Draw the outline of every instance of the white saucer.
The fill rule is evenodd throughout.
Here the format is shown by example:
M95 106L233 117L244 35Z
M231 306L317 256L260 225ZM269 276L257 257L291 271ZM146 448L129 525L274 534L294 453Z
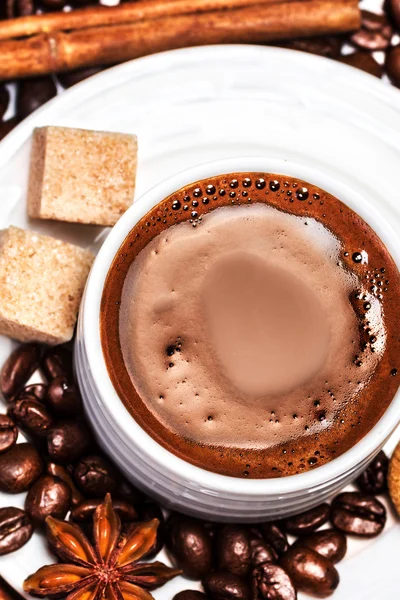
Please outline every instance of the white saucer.
M34 127L48 124L131 132L139 136L138 196L165 177L206 160L242 155L267 155L315 164L359 190L385 214L396 228L400 228L399 181L400 147L400 93L363 72L342 64L311 55L282 49L252 46L215 46L180 50L151 56L110 69L64 93L27 119L0 145L0 229L12 224L49 233L85 246L97 244L105 236L100 228L47 222L27 222L25 202L31 134ZM400 527L391 516L384 535L372 542L351 542L347 558L338 566L342 582L332 598L336 600L393 600L400 591L398 556L400 545ZM29 543L16 553L1 557L0 572L19 592L25 577L52 559L40 534L35 534ZM154 593L158 600L170 600L177 590L198 587L180 578ZM24 495L12 496L0 493L0 506L14 505L23 506ZM13 347L7 338L0 338L0 365ZM398 434L390 440L389 450L393 449Z

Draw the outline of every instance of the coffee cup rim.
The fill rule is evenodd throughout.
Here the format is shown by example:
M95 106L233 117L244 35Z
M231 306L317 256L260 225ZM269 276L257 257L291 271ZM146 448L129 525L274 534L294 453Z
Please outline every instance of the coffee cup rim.
M232 477L212 472L185 461L163 447L141 428L124 406L112 384L103 355L100 338L100 304L106 277L113 260L122 243L135 224L160 201L184 186L199 180L222 174L245 172L268 172L301 178L322 188L340 199L361 216L374 230L387 247L400 270L400 237L369 199L354 190L346 183L338 180L317 167L286 159L267 156L247 156L210 161L185 170L166 179L146 192L129 208L112 229L101 247L90 272L81 309L82 331L89 369L95 376L104 412L121 431L124 437L137 447L160 472L185 479L193 487L243 496L253 495L261 497L271 494L284 494L307 489L341 477L361 462L371 457L390 435L400 420L400 393L399 389L381 418L369 432L351 448L330 462L304 473L269 479L249 479Z

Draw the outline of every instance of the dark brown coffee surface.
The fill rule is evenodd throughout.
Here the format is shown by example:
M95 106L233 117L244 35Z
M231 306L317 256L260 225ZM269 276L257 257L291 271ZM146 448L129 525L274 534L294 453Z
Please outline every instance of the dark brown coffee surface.
M381 417L398 388L397 368L400 351L398 310L400 291L400 273L382 242L363 220L340 201L315 186L292 178L262 173L240 173L215 177L185 187L161 202L137 224L122 245L110 269L103 294L101 312L101 333L103 350L111 379L122 401L140 426L167 449L197 466L228 475L260 478L290 475L316 467L343 453L361 439Z

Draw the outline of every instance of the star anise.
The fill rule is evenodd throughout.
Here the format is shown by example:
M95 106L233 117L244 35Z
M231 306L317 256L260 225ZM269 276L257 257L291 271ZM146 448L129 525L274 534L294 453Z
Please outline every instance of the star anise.
M52 549L62 562L40 568L37 572L26 579L24 583L24 591L40 597L46 596L53 597L67 596L67 600L99 600L103 597L107 600L152 600L152 595L147 591L161 586L181 572L170 568L160 562L148 563L138 563L151 549L155 543L159 522L156 518L149 522L133 524L125 534L121 534L121 522L113 507L109 493L102 504L97 507L93 519L93 546L77 525L50 517L46 519L47 529L47 538Z

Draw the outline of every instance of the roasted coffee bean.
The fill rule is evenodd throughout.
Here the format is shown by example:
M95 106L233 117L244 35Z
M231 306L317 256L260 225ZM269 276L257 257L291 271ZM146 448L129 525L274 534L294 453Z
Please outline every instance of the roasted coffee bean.
M88 67L88 68L76 70L68 72L58 74L58 78L60 82L64 88L68 88L96 74L102 71L104 67Z
M76 465L73 472L74 479L78 487L85 496L98 498L103 497L108 493L113 493L117 486L117 470L111 462L101 455L95 454L91 454L81 458Z
M200 521L179 515L173 515L168 522L166 530L166 546L172 556L174 564L183 571L184 576L193 579L200 579L210 572L212 566L213 550L211 537L205 525Z
M336 497L332 503L332 515L331 519L334 526L345 533L363 537L374 537L381 533L386 522L386 510L383 504L373 496L364 494L357 492L344 492Z
M34 12L34 0L7 0L6 5L6 14L7 18L12 18L22 16L31 16Z
M33 525L28 515L22 509L11 507L0 508L0 555L4 555L15 551L22 547L30 538L33 532Z
M34 14L34 0L17 0L16 2L18 9L18 14L15 16L29 16Z
M51 462L47 464L47 473L64 481L69 487L71 491L71 498L72 506L75 506L83 502L84 498L83 496L76 486L72 478L69 474L64 466Z
M7 0L0 3L1 17L7 19L13 18L14 16L14 12L16 9L16 0Z
M70 518L77 523L91 523L92 521L93 515L97 507L102 504L103 500L101 499L90 499L88 500L84 500L78 505L72 508ZM115 511L119 514L121 521L125 522L138 521L138 514L132 505L122 500L116 500L112 499L112 504Z
M392 84L399 88L400 88L400 46L395 46L397 47L392 48L387 52L386 57L385 64L386 72Z
M20 346L14 351L11 354L2 367L0 374L0 391L6 399L10 399L18 393L39 365L40 353L40 347L36 344L26 344Z
M264 563L252 571L252 584L253 598L265 600L296 600L297 596L296 590L289 576L283 568L273 563Z
M143 505L145 501L145 497L143 493L139 490L131 485L127 480L120 476L115 494L116 497L123 499L129 502L134 505L136 509L139 509L141 505Z
M149 521L153 519L158 519L159 523L160 523L157 530L157 534L155 543L153 547L146 555L146 560L153 558L161 551L164 546L165 542L166 530L163 513L160 507L156 503L152 502L148 502L141 508L140 513L140 519L143 521Z
M10 98L8 90L3 83L0 86L0 120L2 120L8 108Z
M383 74L383 68L373 57L370 53L366 52L355 52L355 53L344 56L340 58L340 62L344 63L364 71L376 77L381 78Z
M142 506L140 510L140 517L141 521L149 521L153 519L158 519L160 523L164 523L164 516L161 509L159 505L154 502L149 501Z
M76 386L72 383L64 376L60 376L54 379L53 379L49 386L45 401L51 411L60 416L76 416L82 412L82 403L79 391Z
M386 455L382 450L379 453L367 468L355 482L361 492L374 495L383 493L387 491L387 477L389 461Z
M246 580L239 576L232 573L216 571L208 574L203 581L203 585L207 596L214 600L251 600L252 594L249 586Z
M257 567L262 564L268 562L277 562L278 556L274 549L259 535L252 533L250 535L251 563L251 567Z
M55 346L47 350L44 355L41 362L41 369L49 382L59 377L65 377L71 381L73 380L72 353L64 346Z
M369 31L375 31L379 32L387 25L388 21L386 14L379 14L366 10L361 10L361 26Z
M268 522L268 523L261 524L260 529L264 538L270 546L271 546L278 556L280 556L285 552L286 552L289 546L287 538L284 532L280 528L277 524Z
M344 558L347 550L347 540L345 535L341 532L335 529L325 529L320 531L314 532L297 540L292 547L300 548L298 547L308 548L323 556L335 564Z
M183 590L175 595L172 600L207 600L207 596L203 593L199 591L195 590Z
M20 399L12 403L8 411L9 416L17 423L17 425L27 433L33 436L40 437L45 437L49 431L53 423L53 420L46 408L41 402L28 396L29 397L20 397Z
M387 0L385 4L387 9L388 14L395 27L400 30L400 0Z
M216 541L217 565L218 570L230 572L244 577L249 572L251 564L251 552L249 531L244 527L237 525L225 525L218 531Z
M57 91L56 86L53 80L50 76L41 76L39 77L26 79L21 81L19 84L17 96L17 114L21 120L25 118L48 101L57 95Z
M328 521L330 516L330 507L328 503L323 503L309 510L289 518L284 521L284 528L289 533L296 536L305 535L317 529Z
M352 43L362 50L367 50L371 51L380 50L385 50L389 47L393 33L393 29L385 16L376 14L365 10L361 10L362 20L362 25L360 30L352 34L350 38L351 43Z
M84 424L78 421L64 421L51 428L47 436L47 449L50 459L55 462L63 464L74 462L84 454L89 448L92 442L89 432Z
M41 474L43 470L43 464L38 452L32 444L26 443L14 445L7 453L0 454L0 490L9 493L17 493L26 491Z
M18 430L13 420L7 415L1 414L0 417L0 453L6 452L13 447L16 443L18 435Z
M298 590L317 597L324 598L332 594L339 584L339 575L332 562L316 552L307 548L296 548L292 546L288 551L281 559L281 564L289 575L294 585Z
M0 122L0 141L3 139L18 125L20 121L17 117L12 117L14 118L9 119L6 121Z
M279 46L330 58L338 58L341 52L342 40L340 36L324 36L308 38L304 38L292 40L279 45Z
M16 398L17 401L20 396L26 397L27 396L31 396L42 402L46 395L47 391L47 385L39 383L37 384L31 384L23 388L20 394Z
M71 499L72 495L71 490L67 484L63 481L50 475L44 475L37 480L29 490L25 500L25 509L35 524L43 524L48 516L60 519L64 519L71 506Z

